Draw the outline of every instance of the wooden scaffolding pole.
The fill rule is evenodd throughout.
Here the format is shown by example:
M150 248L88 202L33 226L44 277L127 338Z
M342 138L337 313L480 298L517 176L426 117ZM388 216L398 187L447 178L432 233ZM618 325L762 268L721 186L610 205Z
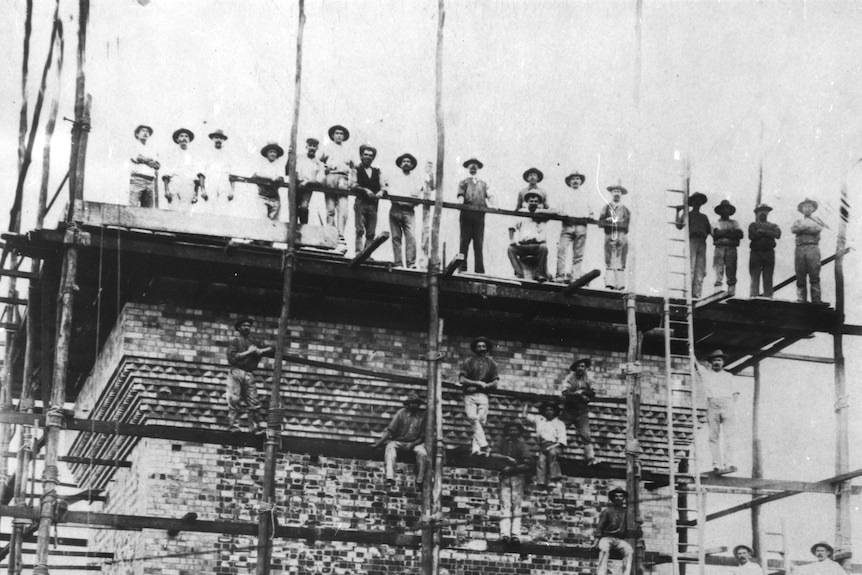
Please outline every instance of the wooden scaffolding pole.
M833 333L836 428L836 455L835 474L840 475L849 472L849 400L847 394L845 370L845 360L843 352L844 294L843 258L845 250L847 221L849 217L849 204L847 198L847 189L845 183L840 192L840 217L837 241L835 266L834 270L836 295L836 323ZM835 548L838 559L846 569L850 569L852 547L851 538L851 486L849 480L836 485L836 529Z
M763 478L762 457L762 444L760 438L760 426L762 406L761 399L761 376L760 361L753 365L754 386L753 395L752 434L752 478L759 479ZM754 506L751 511L752 546L755 556L761 558L761 566L765 567L766 550L764 546L764 541L761 521L760 506ZM752 492L752 500L758 500L762 494L755 488Z
M281 314L279 319L277 341L274 354L274 365L269 412L267 422L265 448L265 461L262 494L258 520L258 539L256 571L257 575L269 575L272 555L272 540L275 534L275 475L276 461L284 416L280 394L283 354L286 344L286 335L290 312L293 272L295 267L296 235L297 226L296 199L297 178L296 169L296 157L298 126L300 111L302 67L302 44L305 21L304 0L299 0L297 30L293 120L288 151L288 172L289 176L288 201L287 247L284 254L284 266Z
M428 327L427 380L427 422L425 443L429 461L423 493L423 516L425 523L422 534L422 552L421 561L423 575L435 575L439 573L440 551L440 521L444 447L441 443L442 431L442 388L439 375L440 354L439 350L442 325L439 315L439 281L441 266L439 255L439 232L443 199L445 148L445 132L442 103L443 45L443 34L445 18L445 0L438 0L438 16L435 71L435 104L437 147L435 190L435 203L430 234L430 247L428 270L429 323Z
M635 554L632 565L632 574L641 575L645 548L642 536L632 536L640 531L640 527L643 521L640 515L639 492L641 473L639 457L642 451L639 443L640 397L641 399L639 358L640 344L636 321L636 296L632 291L625 295L628 331L628 346L626 370L626 416L627 420L626 433L626 490L629 495L628 499L627 530Z

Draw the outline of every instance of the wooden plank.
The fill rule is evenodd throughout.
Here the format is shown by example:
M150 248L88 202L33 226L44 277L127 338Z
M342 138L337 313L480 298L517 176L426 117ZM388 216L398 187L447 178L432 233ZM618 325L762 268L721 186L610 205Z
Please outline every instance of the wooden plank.
M786 337L778 341L769 347L758 352L740 363L729 366L726 370L735 375L744 369L751 366L772 355L788 347L803 338L801 335L794 337Z
M819 363L834 364L834 358L830 357L823 357L807 355L784 353L776 353L770 356L771 358L798 361Z
M601 273L598 269L594 269L574 280L563 289L562 293L567 296L573 295L593 280L599 277Z
M816 482L795 481L753 478L724 476L716 476L709 474L702 477L701 482L707 489L711 487L726 488L737 488L771 490L817 493L834 494L834 488L827 482L820 481Z
M87 539L63 537L60 537L56 539L57 546L80 547L88 547L89 543ZM35 535L31 535L29 536L25 536L23 540L24 543L36 543L37 539ZM10 541L10 534L6 533L0 533L0 541ZM55 541L52 537L52 543Z
M374 252L384 243L389 239L390 235L389 231L383 231L381 234L376 236L371 242L366 245L362 251L355 255L349 264L349 268L356 268L369 259Z
M862 336L862 325L854 325L846 324L842 326L842 333L845 335Z
M0 269L0 276L4 276L11 277L29 279L37 279L41 276L38 272L24 271L20 270L6 269Z
M0 304L23 305L27 305L27 300L25 299L14 297L10 297L2 296L0 299Z

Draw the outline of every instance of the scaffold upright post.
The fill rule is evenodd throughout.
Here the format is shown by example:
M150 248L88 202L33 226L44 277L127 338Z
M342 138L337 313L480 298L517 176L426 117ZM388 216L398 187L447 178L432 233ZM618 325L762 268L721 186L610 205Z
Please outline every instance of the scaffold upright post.
M846 230L849 217L849 203L847 197L846 183L840 192L840 216L838 232L834 273L835 277L836 301L835 305L836 317L833 333L836 423L836 453L835 474L840 475L849 472L849 403L847 392L845 369L845 360L843 352L843 332L845 303L843 263L846 241ZM851 482L847 480L836 485L836 533L835 544L837 559L846 569L850 568L852 543L851 538Z
M640 457L641 449L639 441L640 399L641 401L639 358L640 344L636 321L636 296L632 291L624 295L627 315L628 341L626 377L626 403L627 425L626 448L626 490L629 495L628 502L627 529L635 554L632 565L632 572L636 575L641 575L644 555L644 542L642 536L634 536L635 533L640 533L640 527L643 521L640 512Z

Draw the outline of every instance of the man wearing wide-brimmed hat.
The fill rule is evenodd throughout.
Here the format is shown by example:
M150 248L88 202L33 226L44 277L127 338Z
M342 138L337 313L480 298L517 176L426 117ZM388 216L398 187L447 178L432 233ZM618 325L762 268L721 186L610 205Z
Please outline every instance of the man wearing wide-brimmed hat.
M742 544L733 547L733 557L738 561L738 567L732 571L732 575L762 575L762 567L753 561L754 553L753 549L746 545Z
M631 210L621 202L622 196L629 192L621 185L614 185L606 188L612 195L612 201L607 203L600 214L599 221L605 231L605 261L606 265L605 284L608 289L621 291L625 289L626 281L625 273L628 247L627 235L631 219Z
M225 146L229 138L222 129L216 129L207 136L213 143L213 147L210 151L205 180L208 197L209 212L224 215L236 215L236 211L230 208L234 207L234 182L230 181L231 165L232 164Z
M834 549L831 545L824 541L813 544L810 550L817 560L815 562L803 565L798 568L798 575L846 575L847 571L844 570L840 564L833 560Z
M193 132L186 128L180 128L173 132L172 137L177 146L172 156L167 163L168 167L162 178L164 185L164 195L168 202L168 209L188 212L192 210L192 205L198 202L199 197L205 201L207 197L202 169L202 161L191 152L189 147L195 136Z
M485 216L483 212L461 210L459 215L460 233L460 253L465 257L461 265L460 271L467 271L467 257L470 246L472 242L475 260L474 271L479 274L485 274L483 254ZM478 178L477 171L483 168L483 163L475 158L470 158L463 163L464 167L468 169L470 175L459 183L458 190L458 199L466 206L496 208L495 196L487 182Z
M527 405L522 406L521 419L526 420L535 425L537 445L539 449L536 464L536 483L538 487L543 488L547 487L549 481L554 482L561 480L563 476L560 465L559 457L567 444L567 438L566 425L559 419L560 411L559 405L556 401L543 402L539 408L540 414L527 414Z
M316 157L319 146L319 140L310 136L306 141L306 154L298 155L296 163L297 183L296 211L297 219L300 224L309 224L309 207L313 192L323 184L325 168L320 159Z
M528 186L518 191L516 205L514 211L522 210L526 201L526 194L529 192L538 193L540 197L539 209L548 209L547 192L538 186L538 183L542 181L544 177L543 172L537 168L531 167L524 172L522 177Z
M581 189L585 181L585 175L574 171L564 179L567 189L556 204L559 214L575 218L579 221L563 221L558 246L555 281L564 283L568 283L582 275L582 265L587 234L587 226L584 220L588 218L594 218L594 213L589 200L589 195L586 191Z
M354 172L356 178L351 181L351 188L356 194L354 205L356 248L357 254L375 239L378 214L378 205L379 199L384 197L388 190L388 181L384 178L380 169L372 165L377 153L377 149L367 144L360 146L360 164Z
M232 433L241 431L240 420L243 402L247 411L251 431L261 435L264 431L261 425L262 415L255 373L261 357L274 357L274 350L273 346L266 346L250 334L253 321L251 317L240 317L233 326L239 334L228 342L227 359L231 367L228 373L226 395L228 409L229 429Z
M264 159L258 165L253 177L262 179L267 181L258 183L259 212L254 217L265 217L271 220L278 220L281 206L280 191L280 184L284 184L284 175L285 169L283 164L276 161L284 155L283 147L274 142L268 142L259 152Z
M594 377L589 370L591 366L591 358L583 357L575 360L570 367L570 371L564 380L564 385L562 393L563 403L563 410L560 418L566 426L573 426L581 442L584 446L584 456L588 465L594 465L598 463L595 453L594 444L591 434L589 405L596 397Z
M157 173L161 166L157 154L147 142L153 133L152 127L145 125L139 125L134 129L135 144L129 155L129 159L126 162L130 175L130 185L128 198L129 206L154 207L155 189Z
M701 208L707 201L707 196L699 191L689 197L688 204L690 208L688 215L688 226L691 268L692 295L693 299L700 299L702 292L702 285L706 272L706 239L712 232L712 228L707 216L701 212ZM679 206L676 216L676 224L678 229L682 229L685 225L683 206Z
M740 395L733 374L724 370L728 357L721 349L711 350L704 358L705 366L695 365L700 394L698 403L705 399L707 411L707 422L709 433L709 445L712 462L713 471L717 473L731 473L737 470L734 459L734 442L736 438L736 424L735 405Z
M509 238L510 244L507 251L508 257L517 278L524 278L524 271L525 263L522 259L529 257L534 259L535 270L534 279L539 282L547 281L547 258L548 252L546 236L546 220L538 217L521 218L509 227ZM538 215L539 209L543 196L536 190L531 190L525 193L526 210L523 206L517 211Z
M528 473L532 465L532 459L523 436L525 431L524 427L518 420L506 422L503 435L495 447L494 454L506 459L507 464L500 472L500 505L501 509L500 528L500 539L503 543L520 544L522 501Z
M620 575L630 575L634 550L626 539L641 537L640 529L635 533L630 533L627 528L629 511L627 507L628 492L621 488L614 488L607 494L612 506L607 507L600 513L595 532L594 545L599 551L597 575L607 575L611 550L617 549L623 554L624 562Z
M338 190L348 190L350 185L350 176L354 166L354 151L344 143L350 139L350 131L342 125L332 125L327 132L330 140L321 152L321 160L325 166L325 176L324 183L327 188ZM348 195L329 192L324 192L327 212L326 221L327 225L336 227L342 249L346 249L346 242L344 234L348 218L349 200Z
M495 388L499 379L497 364L488 356L494 344L487 337L479 336L471 341L470 348L474 355L466 359L460 364L459 381L463 391L466 416L472 427L471 455L487 455L490 451L484 428L488 416L489 400L486 391Z
M760 204L754 209L756 220L749 225L748 234L750 241L750 251L749 270L751 278L750 297L754 298L760 296L760 281L761 275L763 280L763 296L772 300L773 295L773 275L775 264L775 252L776 240L781 237L781 231L778 225L768 221L768 213L773 210L768 204Z
M396 266L405 265L409 268L414 268L416 264L416 242L414 234L416 204L402 202L392 199L390 208L389 218L394 262ZM396 159L395 164L399 168L389 180L389 190L391 195L418 198L422 197L425 187L424 177L414 171L419 163L411 153L403 153Z
M385 444L385 474L387 483L392 485L396 482L395 467L398 452L414 453L416 458L415 481L420 488L424 480L427 463L427 452L424 445L427 413L421 409L423 401L414 391L403 400L404 407L397 412L374 447L379 448Z
M812 215L818 209L818 203L814 200L806 198L798 204L798 210L803 214L803 218L795 221L792 225L791 232L796 236L795 263L797 294L797 302L808 302L807 283L810 282L811 303L821 304L821 289L820 282L821 256L819 248L820 235L825 226Z
M725 199L713 209L720 217L714 226L712 232L714 244L713 268L716 276L715 283L715 288L722 288L725 272L727 276L727 293L731 296L735 295L735 286L737 282L737 248L744 235L738 221L729 218L735 213L736 209L729 200Z

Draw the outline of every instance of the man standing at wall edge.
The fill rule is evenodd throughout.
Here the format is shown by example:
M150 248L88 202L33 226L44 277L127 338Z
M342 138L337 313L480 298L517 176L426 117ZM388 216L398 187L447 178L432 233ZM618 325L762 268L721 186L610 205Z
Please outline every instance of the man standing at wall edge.
M252 338L250 334L253 321L251 317L242 317L235 322L234 327L239 335L230 340L227 351L227 360L231 367L229 371L227 380L226 399L228 407L229 427L229 432L236 433L241 431L240 420L242 408L240 403L244 402L246 407L251 431L258 435L262 435L265 431L261 425L261 405L258 394L255 372L261 357L274 357L274 350L273 346L264 346L257 338Z
M466 417L471 424L473 430L471 448L471 455L488 455L490 451L484 428L488 416L489 400L485 390L495 388L499 379L497 365L488 355L493 346L493 342L484 336L480 336L471 341L470 348L474 355L464 360L460 367L459 382L463 390Z
M462 210L459 215L460 229L460 252L464 257L460 270L467 271L467 258L470 245L472 242L475 257L474 272L478 274L485 274L483 254L485 216L484 212ZM488 183L478 178L477 174L478 170L483 168L483 164L478 159L472 158L464 162L463 166L468 169L470 176L459 182L458 197L465 206L484 207L495 207L495 200Z
M766 204L761 204L754 209L756 220L749 225L748 233L750 241L750 252L749 269L751 281L750 298L758 297L760 293L760 281L762 275L763 285L763 298L773 299L773 275L775 264L775 252L776 240L781 237L781 230L777 224L767 221L768 213L773 209Z
M152 148L147 146L148 141L154 132L150 126L140 125L135 128L134 135L136 142L128 160L130 176L130 185L128 198L129 206L154 207L156 175L161 166L156 153Z

